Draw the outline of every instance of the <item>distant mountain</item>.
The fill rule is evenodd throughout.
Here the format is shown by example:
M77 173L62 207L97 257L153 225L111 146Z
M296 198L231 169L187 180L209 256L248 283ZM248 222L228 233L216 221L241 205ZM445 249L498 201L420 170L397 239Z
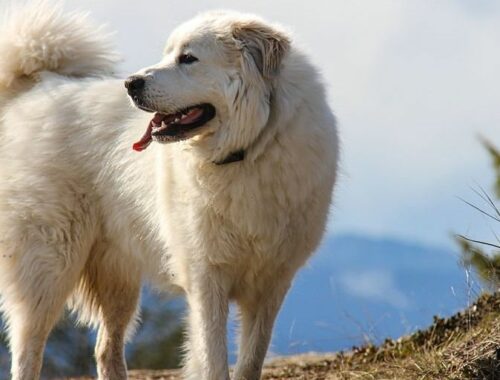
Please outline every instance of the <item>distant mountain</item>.
M317 253L299 273L278 317L270 350L272 354L286 355L311 351L332 351L345 350L368 340L377 343L388 337L394 338L430 324L434 314L445 316L463 308L474 298L472 279L459 264L459 254L451 251L392 239L377 239L359 235L341 235L337 236L327 236ZM175 365L178 361L178 352L175 348L182 338L180 326L185 303L181 300L167 300L146 290L143 296L143 310L144 321L136 337L127 348L128 358L132 368L142 367L157 368L161 365ZM47 377L80 374L84 371L93 372L92 346L96 335L83 329L75 329L66 320L52 335L46 351L45 372ZM234 318L229 325L230 361L234 364L236 348L236 329ZM7 371L6 351L0 340L0 378L5 378Z
M359 235L327 236L316 255L298 275L277 320L271 351L280 355L312 351L331 351L344 350L366 341L379 342L388 337L397 337L430 324L434 315L450 315L468 304L474 297L473 291L477 286L459 263L459 253L391 239L377 239Z

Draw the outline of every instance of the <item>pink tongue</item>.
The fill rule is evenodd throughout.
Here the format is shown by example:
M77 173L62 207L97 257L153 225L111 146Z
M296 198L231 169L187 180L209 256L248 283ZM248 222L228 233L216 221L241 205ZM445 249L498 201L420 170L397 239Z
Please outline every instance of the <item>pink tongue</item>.
M148 125L146 132L144 134L139 141L133 144L133 150L140 152L146 149L152 141L152 139L151 134L153 126L153 121L151 121ZM156 119L156 117L152 120Z
M157 127L161 126L162 122L168 123L172 121L176 118L176 114L167 115L159 113L156 113L153 118L148 125L146 131L139 141L133 144L133 150L140 152L144 150L149 146L152 141L152 131L153 127ZM195 108L188 113L185 118L181 119L180 124L187 124L191 123L201 116L203 112L200 108Z
M146 131L139 141L133 144L133 150L137 151L139 152L144 150L149 146L152 141L152 135L151 137L152 129L153 127L157 127L161 125L162 121L165 119L166 115L159 113L155 113L154 117L153 118L148 125Z
M196 108L188 112L188 113L184 119L181 119L180 124L188 124L193 122L201 116L203 112L203 110L198 108Z
M154 117L153 117L152 121L154 124L161 125L162 121L167 118L169 118L169 115L167 115L159 113L155 113Z

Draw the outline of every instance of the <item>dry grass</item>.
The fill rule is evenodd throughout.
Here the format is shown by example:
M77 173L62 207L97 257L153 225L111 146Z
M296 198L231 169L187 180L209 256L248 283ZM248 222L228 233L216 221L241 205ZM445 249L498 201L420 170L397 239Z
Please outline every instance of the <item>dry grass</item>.
M431 379L471 379L500 380L500 292L493 295L483 295L470 308L447 319L435 318L434 323L427 329L397 340L388 340L379 347L369 346L358 348L346 354L341 353L328 357L298 357L281 360L268 366L264 379L322 380L345 379L396 379L400 380Z
M433 324L427 329L396 340L386 340L380 347L368 346L357 348L348 353L326 354L319 355L311 354L278 359L268 364L264 370L263 380L353 380L357 379L376 380L388 379L407 380L427 379L432 380L461 380L465 379L500 380L500 292L492 295L483 295L470 308L447 319L435 318ZM129 380L180 380L179 373L175 371L131 371Z

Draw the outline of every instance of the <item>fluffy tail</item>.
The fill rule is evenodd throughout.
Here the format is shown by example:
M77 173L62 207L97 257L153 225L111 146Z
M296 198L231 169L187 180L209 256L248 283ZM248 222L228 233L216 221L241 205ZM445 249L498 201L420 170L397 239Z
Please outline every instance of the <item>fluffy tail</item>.
M112 51L109 41L109 35L100 27L96 27L87 21L87 14L73 13L63 13L60 5L41 0L22 6L14 6L5 13L3 22L0 28L0 88L14 88L18 81L28 79L34 79L37 73L44 71L51 71L64 75L81 77L107 74L112 73L119 57Z

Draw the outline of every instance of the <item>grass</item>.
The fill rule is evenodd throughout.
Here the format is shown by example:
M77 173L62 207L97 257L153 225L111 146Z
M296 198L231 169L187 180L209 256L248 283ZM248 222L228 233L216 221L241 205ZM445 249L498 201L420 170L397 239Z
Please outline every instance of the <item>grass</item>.
M318 379L330 380L337 379L396 379L400 380L433 379L473 379L496 380L500 379L500 292L490 295L483 295L468 309L446 319L435 317L433 324L427 329L396 340L387 340L379 347L371 345L357 348L348 353L341 353L331 356L306 356L279 360L269 365L264 376L265 380L284 379Z

